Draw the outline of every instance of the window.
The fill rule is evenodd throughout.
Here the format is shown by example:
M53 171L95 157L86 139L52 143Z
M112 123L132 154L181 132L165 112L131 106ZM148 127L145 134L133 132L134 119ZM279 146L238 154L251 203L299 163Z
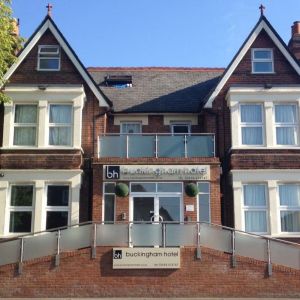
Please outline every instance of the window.
M11 188L10 202L9 211L10 211L9 218L9 233L24 233L32 231L32 222L33 200L33 185L12 185Z
M296 105L291 104L285 105L279 104L281 105L275 105L275 117L276 137L276 141L278 145L298 145L298 121L297 114L298 114Z
M142 132L142 126L141 122L122 122L121 125L121 134L138 134Z
M105 183L104 186L104 222L114 222L115 220L115 183Z
M47 193L46 216L46 230L51 229L59 227L67 226L69 217L69 185L47 185Z
M60 49L58 45L40 45L38 51L38 70L43 71L56 71L60 70Z
M190 129L191 125L188 123L173 123L172 125L171 123L171 128L172 134L190 134Z
M198 195L198 210L199 222L206 222L210 223L211 222L210 209L210 184L207 182L199 182L198 185L199 194Z
M243 199L244 217L245 231L249 232L258 233L267 233L267 209L266 190L266 186L263 184L244 184L243 187Z
M242 145L263 145L263 109L262 105L258 104L244 104L240 106L241 129L241 139Z
M274 71L273 58L273 53L272 49L252 49L252 73L273 73Z
M71 146L72 142L72 105L68 105L50 104L49 115L49 145Z
M14 132L13 145L20 146L36 146L36 138L37 116L37 105L15 105L14 124Z
M280 208L280 212L281 232L300 232L300 184L281 184L278 186L279 196Z

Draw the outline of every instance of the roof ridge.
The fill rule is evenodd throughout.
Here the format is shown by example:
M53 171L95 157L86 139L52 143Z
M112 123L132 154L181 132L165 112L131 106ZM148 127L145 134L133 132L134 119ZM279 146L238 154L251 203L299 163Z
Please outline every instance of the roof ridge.
M141 71L192 71L199 72L220 71L224 71L225 69L226 68L210 67L88 67L87 70L90 71Z

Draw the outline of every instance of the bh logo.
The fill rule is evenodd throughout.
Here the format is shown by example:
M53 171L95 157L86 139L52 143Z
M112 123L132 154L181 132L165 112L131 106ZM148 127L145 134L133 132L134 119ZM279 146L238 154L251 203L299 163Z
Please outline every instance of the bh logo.
M107 166L106 169L106 179L120 179L120 166Z
M114 250L113 253L113 259L122 259L122 250Z

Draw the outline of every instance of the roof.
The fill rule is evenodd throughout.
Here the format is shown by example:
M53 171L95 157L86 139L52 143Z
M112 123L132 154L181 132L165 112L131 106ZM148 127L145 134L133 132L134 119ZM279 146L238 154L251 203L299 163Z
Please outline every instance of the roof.
M102 68L88 68L88 71L106 96L113 102L113 108L115 113L188 113L192 113L199 112L204 105L211 90L215 87L224 71L224 68L181 68L159 67L123 68L114 68L104 67ZM110 87L105 84L105 76L117 76L132 75L132 87L122 88Z
M76 54L49 15L47 15L29 39L22 50L18 55L18 57L15 62L8 70L4 76L4 80L7 81L26 57L27 55L37 43L42 35L49 29L74 65L77 70L96 97L99 101L99 105L107 107L111 105L110 101L103 95L101 91L95 83L81 62Z
M263 30L267 31L266 32L287 60L300 76L300 66L298 61L295 57L290 51L284 42L272 26L264 15L262 15L236 54L228 66L220 79L219 83L215 87L212 91L205 105L206 109L212 107L212 103L224 86L240 62L255 40L259 33Z

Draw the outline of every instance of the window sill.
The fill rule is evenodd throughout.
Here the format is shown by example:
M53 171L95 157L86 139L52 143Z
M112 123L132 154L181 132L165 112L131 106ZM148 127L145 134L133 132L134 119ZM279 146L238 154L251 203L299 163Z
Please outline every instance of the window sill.
M231 150L238 150L245 149L243 150L251 149L255 149L272 150L276 150L280 149L282 150L299 149L300 151L300 147L299 145L295 146L243 146L245 145L241 146L232 147Z
M36 151L43 150L82 150L82 148L80 147L74 147L60 146L54 147L56 146L51 147L47 146L48 147L0 147L1 150L32 150Z
M253 72L252 70L251 74L254 75L276 75L276 72Z

